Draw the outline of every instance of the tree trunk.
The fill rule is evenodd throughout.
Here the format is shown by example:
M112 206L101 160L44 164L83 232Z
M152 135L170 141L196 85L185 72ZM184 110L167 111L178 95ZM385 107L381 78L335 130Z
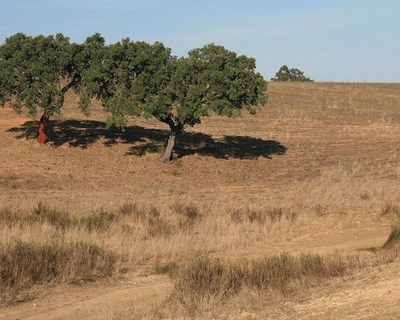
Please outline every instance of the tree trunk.
M173 156L173 150L175 143L176 134L175 132L171 132L169 136L162 160L162 162L167 163L171 161Z
M37 133L37 142L40 144L45 144L49 141L47 131L47 124L49 119L44 112L42 116L40 119L38 128Z

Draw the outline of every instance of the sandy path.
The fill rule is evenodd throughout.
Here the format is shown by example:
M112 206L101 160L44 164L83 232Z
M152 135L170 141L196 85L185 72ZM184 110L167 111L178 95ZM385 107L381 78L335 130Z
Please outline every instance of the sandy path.
M103 313L107 308L111 309L115 309L117 305L122 305L135 302L149 303L152 301L162 301L168 295L172 288L172 284L169 282L167 277L160 276L139 277L135 281L118 285L96 285L81 287L66 287L62 289L57 289L52 293L43 298L38 299L22 304L0 309L0 320L15 320L20 319L35 320L88 319L95 319L94 315L99 312Z
M348 278L343 281L339 279L331 282L326 286L312 289L303 299L303 301L286 303L290 311L281 317L283 319L341 319L351 320L368 319L374 320L387 319L400 319L400 277L398 276L399 262L368 270L364 270L358 274Z

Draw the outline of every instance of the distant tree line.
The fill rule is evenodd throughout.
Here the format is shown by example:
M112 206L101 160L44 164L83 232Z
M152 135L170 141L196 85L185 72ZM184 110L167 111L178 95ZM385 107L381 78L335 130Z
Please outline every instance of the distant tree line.
M127 117L152 117L168 125L170 131L162 159L165 163L171 160L176 136L183 132L186 127L200 123L202 117L214 114L232 117L240 115L243 109L255 114L257 106L266 105L266 91L267 83L260 74L255 71L255 59L230 51L219 45L209 44L201 48L191 50L186 57L178 57L171 55L171 50L158 41L152 44L140 41L133 41L128 38L112 44L106 44L104 38L98 33L88 37L82 44L71 43L69 39L61 34L46 36L28 36L22 33L18 33L5 39L4 43L0 45L0 104L3 108L7 103L19 114L25 107L31 116L41 113L38 131L38 143L48 142L47 123L50 117L61 112L66 91L72 90L78 95L80 110L87 115L92 101L97 99L110 114L108 125L126 126Z

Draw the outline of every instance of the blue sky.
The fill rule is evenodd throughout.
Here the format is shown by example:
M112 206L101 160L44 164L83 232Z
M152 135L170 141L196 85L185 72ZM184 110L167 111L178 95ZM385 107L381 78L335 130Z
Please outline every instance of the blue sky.
M228 49L256 58L258 70L269 80L283 64L303 70L306 75L318 81L375 82L400 82L400 0L214 0L31 0L1 0L0 23L0 41L17 32L23 32L29 35L62 33L75 42L82 42L88 36L96 32L101 33L109 44L129 36L132 40L143 40L149 42L160 41L172 49L175 55L182 56L189 50L212 42L223 45Z

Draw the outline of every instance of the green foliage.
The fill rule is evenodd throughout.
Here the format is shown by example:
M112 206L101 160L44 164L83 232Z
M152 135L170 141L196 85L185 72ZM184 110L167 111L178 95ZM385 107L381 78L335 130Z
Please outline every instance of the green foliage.
M176 58L170 55L170 50L158 43L150 45L139 42L132 42L128 39L109 47L109 55L107 59L116 69L107 68L107 72L113 72L108 77L118 80L108 86L110 95L103 102L107 110L111 111L112 115L110 124L124 125L125 116L136 116L153 117L167 124L171 130L170 139L166 148L163 161L167 162L172 159L172 150L176 134L180 133L188 126L193 126L201 122L201 118L211 113L231 117L238 116L244 108L254 115L257 105L262 106L267 102L265 94L267 83L260 74L255 72L255 59L243 56L239 56L223 47L212 44L190 51L187 57ZM119 60L122 55L123 59Z
M0 78L2 82L0 90L1 99L0 103L3 107L6 102L12 98L14 99L12 106L17 112L21 112L25 106L33 117L39 108L48 117L55 113L59 113L64 101L64 93L80 81L80 75L85 64L85 57L81 46L70 43L69 39L61 34L46 36L41 35L33 37L18 33L6 39L4 44L0 48Z
M214 114L231 117L239 116L244 109L252 114L256 113L256 106L263 106L266 102L265 94L267 83L260 74L255 71L255 60L228 50L221 46L210 44L198 49L191 50L186 57L177 58L171 55L171 50L158 42L151 44L126 38L114 44L106 45L103 37L97 33L87 38L83 44L70 43L69 39L61 34L53 36L27 36L20 32L6 39L0 47L0 103L3 107L7 101L12 101L12 107L19 113L25 106L33 117L40 109L47 117L60 112L64 102L64 94L70 89L74 89L80 99L80 108L86 114L93 98L101 101L105 109L111 113L111 117L106 121L110 125L125 126L127 116L153 117L167 124L174 136L190 126L200 123L202 117ZM166 152L172 152L174 139Z
M281 81L296 81L310 82L314 81L304 75L304 72L296 68L290 68L290 69L285 65L283 65L276 74L275 77L270 80Z
M170 57L166 66L166 72L162 73L163 78L156 82L147 96L143 96L139 114L150 115L168 124L172 130L178 133L183 130L185 126L191 126L200 123L202 117L213 113L231 117L240 115L242 108L254 113L256 104L264 105L266 101L265 93L266 83L260 74L255 72L255 60L244 56L239 56L221 46L210 44L199 49L195 49L189 52L188 57L178 58Z
M105 40L98 32L86 38L83 44L79 45L80 51L81 54L76 56L74 61L75 65L76 74L71 77L79 80L74 83L73 88L78 95L80 99L79 105L81 110L84 114L88 115L88 109L91 102L91 98L98 98L103 94L100 90L99 96L93 95L92 92L99 92L98 88L102 86L102 83L98 81L102 72L101 65L106 51Z
M158 42L151 44L139 41L135 42L127 38L121 41L102 48L97 51L97 55L91 62L86 74L84 81L85 90L84 94L88 98L95 98L101 101L106 110L110 111L112 115L107 121L109 125L123 126L126 122L124 117L128 116L137 116L141 105L146 102L149 108L154 108L154 101L149 99L158 93L166 73L168 71L166 66L170 57L170 49L164 47L164 45ZM85 101L90 102L87 98Z
M123 125L125 116L137 116L154 117L161 121L167 123L174 131L181 132L185 126L192 126L200 122L201 117L209 115L210 112L231 117L239 115L242 108L254 113L256 104L264 105L266 101L265 93L266 83L260 74L255 72L255 60L244 56L238 56L233 52L227 50L221 46L211 44L199 49L190 51L188 57L178 59L170 54L170 49L166 48L160 43L149 44L142 42L132 42L129 38L108 47L101 66L94 65L88 70L91 75L97 71L99 77L92 77L90 96L98 98L102 101L106 109L112 112L111 124Z

